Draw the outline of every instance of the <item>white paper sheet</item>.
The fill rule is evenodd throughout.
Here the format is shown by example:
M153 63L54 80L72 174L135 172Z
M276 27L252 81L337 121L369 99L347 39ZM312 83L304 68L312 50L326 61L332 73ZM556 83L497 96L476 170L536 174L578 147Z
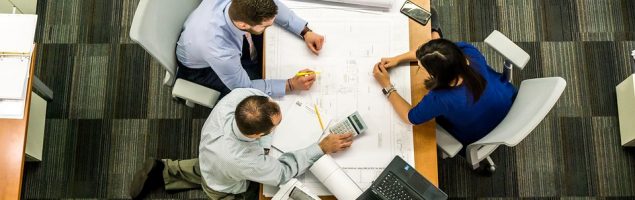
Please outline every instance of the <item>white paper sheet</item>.
M325 43L319 56L314 55L306 48L305 43L296 36L276 26L269 28L266 33L266 74L268 79L289 78L301 69L308 68L321 72L311 90L276 99L281 102L290 102L299 99L313 100L322 108L321 112L335 119L343 118L357 110L369 127L368 131L356 137L351 148L344 152L332 155L339 166L363 189L369 188L370 184L389 163L395 155L399 155L410 164L414 166L414 152L411 126L402 122L381 92L381 88L372 77L372 67L381 57L394 56L409 50L408 39L408 18L400 14L355 12L328 8L306 9L310 6L300 7L295 4L289 7L309 22L314 31L325 36ZM410 97L410 67L402 66L390 70L392 80L401 96ZM308 187L319 195L331 195L312 174L308 173L299 178ZM275 187L265 187L265 193L275 193Z
M3 31L0 31L0 52L23 53L30 53L33 46L35 33L36 29L37 15L9 14L0 14L0 27Z
M0 58L0 96L4 98L0 98L0 118L15 119L23 119L24 117L25 99L27 90L26 89L28 83L29 63L30 65L29 59L17 58ZM8 98L10 99L3 99Z
M301 100L297 100L289 104L285 102L280 103L283 119L274 131L273 136L272 145L282 151L287 152L293 151L305 148L319 141L319 140L322 135L323 131L320 124L320 118L318 118L312 103L305 102ZM328 122L328 117L324 116L321 116L322 124L326 126Z
M25 95L26 83L28 76L29 69L30 65L29 58L15 57L0 57L0 99L8 99L19 100L24 99Z
M0 118L13 119L23 119L24 117L25 103L25 99L21 99L23 100L0 100Z

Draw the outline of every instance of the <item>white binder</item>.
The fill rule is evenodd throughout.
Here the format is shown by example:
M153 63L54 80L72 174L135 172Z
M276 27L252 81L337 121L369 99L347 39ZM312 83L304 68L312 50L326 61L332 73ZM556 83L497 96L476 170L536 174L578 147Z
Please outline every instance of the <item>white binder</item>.
M30 59L33 48L34 39L37 19L37 15L7 14L0 14L0 26L3 31L0 31L0 118L22 119L24 115L25 100L30 69Z

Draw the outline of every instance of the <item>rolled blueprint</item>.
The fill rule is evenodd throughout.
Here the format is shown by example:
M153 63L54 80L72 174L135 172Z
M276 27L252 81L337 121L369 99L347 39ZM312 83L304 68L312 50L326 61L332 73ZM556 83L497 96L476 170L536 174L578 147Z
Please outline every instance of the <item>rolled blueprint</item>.
M326 154L317 160L309 170L314 174L317 178L337 199L344 200L353 200L360 196L363 192L359 187L339 166L333 159L332 157Z

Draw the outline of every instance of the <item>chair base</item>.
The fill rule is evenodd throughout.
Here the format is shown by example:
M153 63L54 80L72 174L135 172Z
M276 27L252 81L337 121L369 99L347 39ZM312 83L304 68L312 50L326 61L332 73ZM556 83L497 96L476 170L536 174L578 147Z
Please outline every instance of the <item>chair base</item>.
M485 161L486 163L483 165L479 165L478 163L474 165L473 166L476 173L480 175L489 177L492 176L496 169L496 165L495 165L490 157L487 157Z

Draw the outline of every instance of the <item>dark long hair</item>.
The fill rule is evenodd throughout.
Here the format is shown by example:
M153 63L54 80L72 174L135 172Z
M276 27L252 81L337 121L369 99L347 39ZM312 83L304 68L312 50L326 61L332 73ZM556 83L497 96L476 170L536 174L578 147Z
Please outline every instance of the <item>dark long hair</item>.
M465 55L455 43L445 39L435 39L437 40L432 40L418 48L416 52L416 56L418 60L431 76L424 83L428 90L445 89L449 89L453 87L451 85L454 80L458 80L459 76L463 78L463 83L471 94L474 103L478 101L485 89L487 83L483 76L474 69L468 65Z

